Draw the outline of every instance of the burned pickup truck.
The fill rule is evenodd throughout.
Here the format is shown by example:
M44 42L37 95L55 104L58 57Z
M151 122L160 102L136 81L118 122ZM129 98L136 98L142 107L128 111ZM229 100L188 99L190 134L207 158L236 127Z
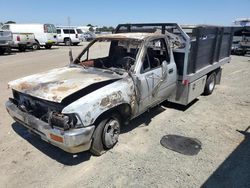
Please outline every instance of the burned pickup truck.
M208 26L180 26L174 23L165 23L161 24L126 24L118 25L114 34L102 36L95 39L73 60L72 56L69 66L22 78L8 83L13 92L13 97L6 102L7 111L15 120L39 136L44 140L68 152L73 153L89 150L94 154L99 155L111 148L117 143L121 125L126 126L130 120L134 118L165 100L184 105L188 104L203 93L208 95L212 93L216 84L220 84L221 73L223 64L230 62L230 51L232 39L231 28Z

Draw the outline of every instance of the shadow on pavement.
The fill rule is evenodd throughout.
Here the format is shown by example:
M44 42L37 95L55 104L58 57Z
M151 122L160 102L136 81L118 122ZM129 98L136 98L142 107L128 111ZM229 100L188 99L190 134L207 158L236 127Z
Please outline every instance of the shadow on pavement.
M65 165L71 166L76 165L85 161L89 160L91 156L91 153L89 152L84 152L77 154L72 154L65 152L62 150L42 140L37 136L34 135L29 132L28 132L27 128L23 127L23 126L16 122L12 124L12 126L13 130L19 135L35 147L40 151L51 158Z
M148 126L154 117L159 114L166 110L166 108L177 109L175 110L185 111L190 107L196 103L200 99L196 99L187 105L186 106L178 104L173 103L166 101L163 102L159 105L142 114L136 118L131 121L129 125L125 126L122 128L121 133L125 133L130 131L139 126L142 124L143 124L146 126Z
M200 100L196 98L197 99L195 99L187 105L186 106L184 105L173 103L166 101L164 101L161 105L165 107L165 108L169 108L174 109L181 111L185 111L197 102Z
M76 165L85 161L89 160L92 155L91 153L87 151L76 154L72 154L65 152L62 150L42 140L37 136L30 133L27 128L23 127L23 126L16 122L12 124L12 126L13 130L20 136L46 155L55 160L65 165L70 165L68 166ZM142 124L146 126L148 126L154 117L159 114L166 110L163 108L166 104L169 107L177 109L184 111L196 102L196 101L185 107L180 105L172 104L167 103L169 102L164 102L164 103L153 108L139 116L131 121L129 125L123 126L121 130L121 134L126 133L134 129Z
M166 110L164 108L160 106L157 106L144 113L132 120L131 121L128 125L126 125L121 128L121 134L126 133L136 128L137 126L138 128L141 124L145 124L143 125L148 126L152 120L152 118L153 118L157 115L161 113Z
M206 181L202 186L203 188L218 187L226 187L224 188L234 187L241 188L246 187L250 187L250 133L246 130L250 129L250 125L245 131L237 131L241 133L245 136L245 138L240 144L229 156L216 170Z

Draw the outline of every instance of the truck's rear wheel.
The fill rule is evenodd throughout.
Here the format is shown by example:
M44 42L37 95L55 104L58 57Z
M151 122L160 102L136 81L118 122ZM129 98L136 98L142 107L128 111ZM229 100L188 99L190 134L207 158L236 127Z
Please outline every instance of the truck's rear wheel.
M72 42L71 43L71 39L67 38L64 40L65 45L67 46L71 46Z
M212 94L213 91L215 87L216 81L216 73L213 72L213 73L208 76L206 82L204 92L205 95L209 95Z
M111 115L102 119L99 124L98 124L93 136L93 140L92 145L90 150L92 154L99 156L106 152L107 150L112 148L118 142L118 138L120 133L120 126L121 122L120 121L120 117L116 114L111 114Z
M40 49L40 47L38 43L34 43L32 46L33 51L34 50L36 50Z
M52 45L50 44L46 44L45 47L47 49L51 49Z
M34 51L35 50L40 50L41 47L39 42L40 41L36 40L35 39L36 43L34 43L32 47ZM38 47L37 48L37 49L34 48Z

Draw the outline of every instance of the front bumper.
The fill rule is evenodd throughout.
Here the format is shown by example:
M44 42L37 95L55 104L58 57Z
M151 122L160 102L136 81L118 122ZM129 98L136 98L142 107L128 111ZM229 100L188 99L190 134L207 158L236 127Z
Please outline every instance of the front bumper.
M9 101L6 102L6 108L8 112L13 119L21 124L27 128L32 132L37 134L38 135L44 140L49 143L58 147L67 152L72 153L78 153L84 151L89 150L91 145L93 132L94 132L95 126L91 126L87 127L79 128L74 129L65 131L54 128L53 128L47 123L19 109L14 103L9 100ZM51 134L61 137L62 137L62 141L56 141L51 138Z

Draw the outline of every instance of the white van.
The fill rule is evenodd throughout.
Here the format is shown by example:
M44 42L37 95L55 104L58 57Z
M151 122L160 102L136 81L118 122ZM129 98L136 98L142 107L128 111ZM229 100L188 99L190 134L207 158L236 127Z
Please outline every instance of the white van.
M51 48L53 44L57 43L57 35L55 26L52 24L5 24L3 27L3 29L12 31L14 33L34 33L35 37L35 39L38 45L37 47L40 48L40 46L44 46L46 49L50 49Z

